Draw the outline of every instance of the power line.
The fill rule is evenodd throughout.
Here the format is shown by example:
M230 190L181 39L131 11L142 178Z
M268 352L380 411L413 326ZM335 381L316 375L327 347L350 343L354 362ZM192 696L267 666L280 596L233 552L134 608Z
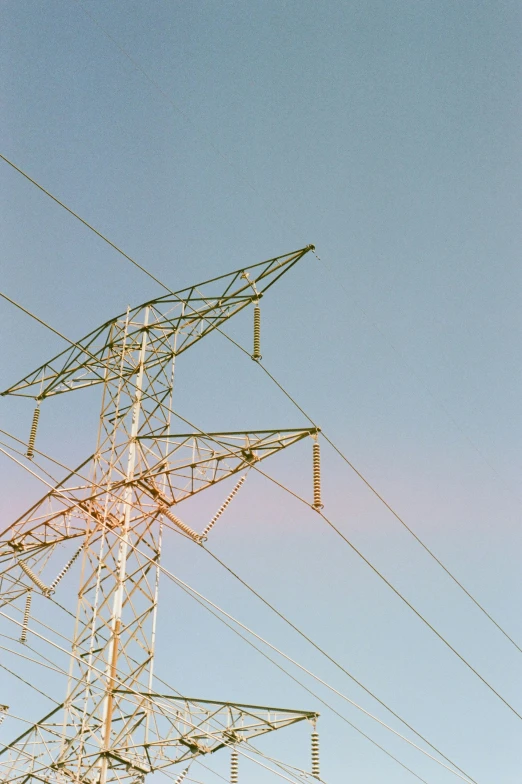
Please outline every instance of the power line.
M132 544L128 545L145 560L158 567L160 571L198 601L202 600L235 623L243 629L303 671L330 690L401 739L443 767L461 778L460 774L450 768L416 744L375 716L367 711L345 695L309 670L301 665L293 659L263 638L255 632L247 627L228 613L182 581L165 567L159 565L148 556ZM476 784L475 780L463 771L444 755L440 754L446 759L459 771L463 773L466 778ZM21 625L16 620L0 612L0 614L7 618L18 625ZM45 484L49 484L45 480L35 474L29 469L27 469ZM47 641L48 639L31 630L39 637ZM61 650L61 646L51 643ZM115 532L116 537L123 538ZM12 458L15 462L19 462L16 458ZM57 494L62 495L61 490ZM266 657L271 661L270 657Z
M330 690L335 691L338 695L342 697L353 705L361 710L367 715L372 718L384 727L400 738L404 740L415 748L420 751L431 759L435 762L454 774L460 778L464 778L460 774L452 770L420 747L413 743L404 736L397 732L380 720L368 712L363 709L347 697L330 686L324 681L316 676L301 665L300 665L285 654L280 651L268 642L244 625L239 621L231 616L208 599L177 578L168 570L160 566L161 571L168 577L176 583L181 587L201 604L202 604L202 600L210 605L234 622L254 636L269 647L276 651L281 655L312 676L316 680L327 686ZM34 628L30 630L31 634L42 640L58 650L67 653L67 651L59 645L43 635L38 633ZM22 624L0 610L0 616L1 616L21 627ZM137 548L131 544L131 547L139 553L143 557L148 561L152 562L152 560ZM282 668L269 657L263 653L264 656L274 663L281 669L285 672L284 668ZM74 659L80 660L80 658L74 654L70 654ZM301 685L300 682L288 673L287 674L294 680ZM63 674L68 674L64 668L60 668ZM28 647L40 656L42 655L29 646ZM325 701L318 697L318 699L326 705L328 704ZM471 777L467 776L468 780L476 783ZM310 691L306 686L302 686L305 690ZM138 694L134 696L141 697L142 699L143 695ZM209 611L214 615L216 614L210 610ZM44 665L50 667L48 663ZM224 622L228 626L221 618L218 619ZM0 636L5 636L7 635L0 634ZM82 682L86 679L81 678ZM240 633L239 636L244 637ZM258 650L256 646L252 646ZM93 687L98 689L101 687ZM337 713L333 708L332 710ZM207 606L206 609L210 609ZM23 658L28 658L24 656ZM54 666L57 668L57 665Z
M69 652L56 643L32 629L31 633L41 640L67 655L79 663L82 663L81 658L72 652ZM144 695L134 690L114 675L112 679L121 687L125 687L128 693L138 700L141 705ZM264 768L269 770L276 775L288 781L292 780L278 772L269 768L258 760L250 756L240 749L236 749L238 753L247 758ZM0 615L20 627L23 625L0 610ZM224 746L233 745L225 740L218 738L210 732L207 732L208 736L223 743ZM198 729L197 725L193 724L185 715L182 721L194 729ZM176 714L165 705L161 707L176 718ZM103 675L103 671L93 665L92 669ZM100 690L95 684L89 683L89 688ZM86 679L82 676L81 681L87 683ZM145 556L148 560L152 560Z
M107 242L114 248L124 256L125 258L133 263L146 274L148 275L162 286L169 291L171 290L163 284L160 283L157 278L156 278L144 268L140 265L138 264L120 249L109 240L105 237L99 232L95 229L92 226L82 219L75 213L67 207L64 204L54 197L47 191L40 186L17 167L9 161L4 157L6 156L0 156L1 157L9 163L14 166L14 168L25 176L29 180L38 187L45 193L55 200L59 205L63 207L75 217L76 217L89 228L93 230L96 234ZM478 674L476 670L469 665L463 657L450 645L447 642L427 621L416 611L410 603L405 600L399 592L394 589L392 585L385 580L389 586L390 587L396 592L398 596L404 600L408 605L419 617L420 618L437 634L448 646L463 662L467 664L474 673L490 688L491 688L494 693L512 710L516 713L516 715L520 717L520 714L519 714L502 698L485 680ZM265 367L262 368L270 375L273 380L285 393L286 394L288 394L279 383L275 381L275 380L271 374L269 374ZM338 534L342 536L342 535L324 515L322 515L329 525L331 525ZM37 320L45 326L50 326L37 317L35 317ZM365 559L368 564L369 565L377 572L382 579L386 579L375 570L375 568ZM18 307L18 303L16 303L8 297L4 297L7 299ZM333 445L336 450L341 454L343 458L344 459L349 463L345 457L337 448ZM31 313L23 308L21 308L23 311L34 317ZM343 537L352 548L355 549L348 541L345 537ZM386 503L382 497L378 496L383 503ZM71 341L67 341L73 345L78 345ZM367 481L361 475L357 472L365 482ZM373 490L373 489L369 483L367 483L369 487ZM457 580L456 582L460 587L460 582L459 584ZM293 399L294 404L297 405L297 404ZM61 337L65 337L58 333ZM356 552L360 555L361 555L357 550ZM482 607L478 604L477 602L477 606ZM57 331L53 329L54 333L55 332ZM306 418L309 418L311 422L312 420L308 417ZM244 352L245 350L241 347ZM431 551L427 550L429 551L431 555ZM492 617L488 615L488 617L490 617L491 618ZM497 625L498 626L499 625L495 623L495 625ZM411 529L407 529L410 530L411 533ZM331 441L328 442L332 443ZM467 595L471 596L470 594ZM298 408L300 408L299 405ZM392 509L389 507L388 507L388 508ZM361 556L361 557L365 558L362 556Z
M39 689L31 683L4 665L0 663L0 668L1 668L28 686L32 689L56 704L56 705L61 704ZM8 648L3 650L9 650ZM16 653L13 650L12 653Z
M473 674L515 714L522 721L522 716L450 643L411 603L363 554L321 511L315 510L309 502L267 474L256 466L252 466L254 469L311 509L317 512L327 524L370 568L396 595L459 659ZM172 414L205 436L212 438L187 419L169 408Z
M522 716L489 683L446 639L442 634L435 629L427 620L403 595L363 554L321 511L317 509L308 501L269 475L257 466L253 464L252 468L321 516L332 529L371 569L414 613L492 692L522 721ZM205 436L211 437L187 419L170 408L172 414Z
M322 512L316 510L325 521L351 548L374 572L415 614L485 685L519 718L522 719L522 715L518 713L514 707L503 697L494 688L446 639L443 635L436 630L427 620L384 576L341 532ZM313 508L311 504L272 478L268 477L270 479L310 508ZM188 420L177 413L171 410L174 415L204 435L207 435ZM253 467L263 475L269 476L255 466ZM32 314L24 309L24 313ZM39 319L42 324L47 325ZM68 342L73 343L66 338ZM279 382L275 382L279 386Z
M445 755L425 737L416 730L405 720L391 708L373 692L315 642L274 606L269 602L227 565L205 546L202 548L227 571L272 611L294 630L313 647L332 663L382 706L392 715L443 758L469 778L468 774L460 768L450 759Z
M367 693L387 710L405 726L443 758L472 781L471 777L414 728L369 689L323 649L303 632L285 616L271 604L260 594L247 583L226 564L222 561L213 553L207 547L202 548L236 579L259 599L310 644ZM220 617L220 620L237 634L244 639L270 661L285 672L308 691L311 691L286 671L235 629L227 624ZM61 463L39 451L34 450L39 454L56 463L67 470L79 476L80 478L85 479L82 475L77 472L73 472ZM164 525L176 534L188 539L182 532L165 522ZM343 720L348 721L346 718L336 712L334 708L322 700L321 701L335 713L340 716ZM13 451L23 456L24 452L8 447ZM360 731L356 726L348 722L352 726L358 731ZM8 432L0 431L13 438ZM25 444L19 439L14 439L20 443ZM315 697L317 696L314 692L309 692ZM268 475L264 474L267 478L272 479ZM63 607L53 600L59 607ZM52 479L52 475L47 475ZM370 742L374 742L370 737Z
M522 648L517 643L466 588L422 540L361 472L356 467L336 445L322 429L321 434L334 450L374 495L418 543L475 605L495 626L518 651L522 654ZM271 380L306 418L312 425L317 426L314 421L279 382L275 378L265 366L259 361L257 363Z
M0 296L25 314L29 316L74 347L88 354L93 359L97 359L86 349L85 349L75 342L71 340L53 327L4 293L0 291ZM104 382L104 379L94 368L93 373ZM4 157L0 153L0 157Z
M113 44L120 52L147 81L167 102L171 107L183 117L209 146L231 169L239 180L251 190L263 203L270 215L275 217L282 226L286 228L289 223L288 219L283 220L279 211L274 209L273 204L266 199L262 195L252 182L221 149L206 132L202 130L186 111L180 107L152 76L143 67L110 33L86 7L80 0L76 0L77 4L91 21ZM479 448L459 424L454 417L434 394L423 379L414 370L401 352L383 331L369 316L365 310L360 304L356 303L365 318L399 359L403 362L404 366L413 377L424 389L445 415L451 423L461 434L494 473L497 478L502 480L501 476ZM347 295L351 295L341 278L335 274L333 266L315 253L316 257L332 277L335 282L336 286L340 286ZM294 221L290 221L293 228L297 230L297 226ZM514 491L509 487L510 493Z
M416 744L369 712L302 665L252 630L195 589L190 586L167 569L159 565L160 570L170 579L185 591L188 595L209 605L244 630L314 679L385 728L452 773L462 779L463 778L457 771L450 768ZM141 555L152 561L137 548L129 545ZM466 775L469 780L475 781Z
M444 571L450 578L518 651L522 653L522 648L514 640L471 593L463 585L433 552L407 524L404 520L376 489L372 484L355 466L323 431L322 434L325 439L343 460L375 496L410 534L425 551ZM179 299L178 295L171 289L80 216L42 186L6 157L0 154L1 158L40 190L82 223L127 260L171 294ZM303 415L312 424L317 427L315 422L261 362L256 362L271 380ZM1 295L7 300L43 325L48 327L70 344L78 348L77 344L67 338L33 314L5 295ZM246 355L250 357L250 352L242 346L219 327L215 327L217 331Z

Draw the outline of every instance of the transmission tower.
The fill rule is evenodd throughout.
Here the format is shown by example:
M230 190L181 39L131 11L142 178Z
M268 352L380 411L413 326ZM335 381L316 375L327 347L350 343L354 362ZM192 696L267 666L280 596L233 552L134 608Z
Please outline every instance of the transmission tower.
M2 393L33 398L37 403L26 457L33 459L40 406L49 397L100 384L103 390L96 451L0 535L0 604L20 606L20 642L32 634L31 602L45 602L59 593L63 576L71 567L80 573L76 617L71 637L69 676L63 703L0 750L0 781L12 783L93 784L145 782L149 774L228 747L233 749L231 778L237 780L237 748L244 741L306 719L315 724L317 713L156 694L154 687L154 661L162 540L167 525L201 545L252 466L305 438L318 436L315 428L217 433L173 433L172 404L175 359L247 306L254 306L254 359L260 359L260 298L314 246L250 266L135 307L107 322ZM200 533L192 529L177 515L180 502L236 474L241 478L210 524ZM314 504L319 505L316 446L314 450ZM317 743L314 739L312 775L318 779Z

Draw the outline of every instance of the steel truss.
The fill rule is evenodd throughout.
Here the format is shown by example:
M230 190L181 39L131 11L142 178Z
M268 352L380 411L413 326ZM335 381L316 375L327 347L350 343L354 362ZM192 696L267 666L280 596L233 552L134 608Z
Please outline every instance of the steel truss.
M317 713L191 699L153 692L153 673L163 521L168 519L201 545L202 534L191 530L177 517L177 504L315 433L315 429L176 434L172 432L172 398L175 358L260 297L310 250L311 246L142 304L109 321L2 393L35 398L38 405L48 397L99 383L104 385L96 451L0 535L0 604L23 602L29 591L48 599L59 586L62 576L76 560L81 564L76 618L72 639L68 684L64 703L0 751L0 781L92 784L145 781L147 774L306 719L315 721Z

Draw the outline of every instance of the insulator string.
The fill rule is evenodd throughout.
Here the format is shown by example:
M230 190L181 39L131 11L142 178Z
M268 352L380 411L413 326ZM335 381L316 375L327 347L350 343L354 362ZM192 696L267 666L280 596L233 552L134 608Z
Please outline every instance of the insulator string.
M194 541L201 544L202 539L202 535L199 534L192 529L175 515L171 511L167 506L161 504L159 507L159 511L171 521L175 525L179 528L188 536Z
M254 306L254 313L253 336L253 349L252 360L258 361L262 359L260 351L260 338L261 322L260 307L257 301Z
M40 413L40 409L38 404L34 411L33 418L30 433L26 455L31 460L34 456L34 448L35 442L39 419Z
M180 774L175 781L175 784L181 784L187 775L190 767L186 767Z
M321 497L321 473L320 450L320 445L318 441L314 441L313 446L313 508L317 511L323 508Z
M232 748L231 752L230 767L230 784L238 784L238 753L236 749Z
M24 611L23 617L21 634L20 638L20 642L24 644L26 643L27 637L28 625L30 614L32 595L32 590L30 589L27 593Z
M63 568L57 576L50 585L48 589L48 594L53 593L58 584L62 579L76 560L80 554L83 548L83 544L74 554L67 564Z
M211 529L212 529L217 521L226 509L246 479L246 473L240 479L234 488L228 496L225 501L214 516L202 533L202 538L206 538Z
M313 777L320 778L319 753L319 736L317 732L313 731L311 735L311 771Z
M50 593L50 589L31 569L23 560L18 560L18 564L25 573L35 584L42 592L46 596L48 597Z

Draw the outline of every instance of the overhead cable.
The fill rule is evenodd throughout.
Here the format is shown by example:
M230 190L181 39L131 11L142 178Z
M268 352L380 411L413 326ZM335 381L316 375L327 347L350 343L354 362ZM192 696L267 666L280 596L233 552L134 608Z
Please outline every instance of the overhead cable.
M205 597L179 579L163 566L159 564L129 542L128 545L141 557L155 566L170 579L179 584L181 583L184 590L191 591L246 631L251 634L286 659L355 707L397 736L445 768L461 778L460 774L450 768L416 744L367 711L345 695L304 667L263 638ZM45 479L39 478L44 484L49 484ZM116 537L122 538L117 532L113 531ZM33 473L35 477L40 478L29 468L27 470ZM8 616L5 616L14 622L19 623ZM475 781L466 774L468 780ZM455 768L460 769L449 760ZM10 457L20 464L16 458ZM63 493L58 489L58 495ZM0 450L6 454L5 450ZM61 646L56 646L61 650ZM46 638L36 634L44 639Z
M433 552L407 524L404 520L376 489L372 484L355 466L322 430L322 434L325 439L375 496L390 512L396 519L415 539L425 551L444 571L475 605L495 626L518 651L522 653L522 649L472 594L463 585ZM10 165L14 169L99 237L128 261L172 295L180 299L175 292L94 227L22 170L5 156L0 153L0 158ZM308 420L311 424L317 427L315 422L260 361L255 362L292 403ZM70 340L33 314L5 295L0 294L6 299L61 337L73 346L78 347L76 343ZM242 346L219 327L214 328L246 355L250 357L250 352Z

